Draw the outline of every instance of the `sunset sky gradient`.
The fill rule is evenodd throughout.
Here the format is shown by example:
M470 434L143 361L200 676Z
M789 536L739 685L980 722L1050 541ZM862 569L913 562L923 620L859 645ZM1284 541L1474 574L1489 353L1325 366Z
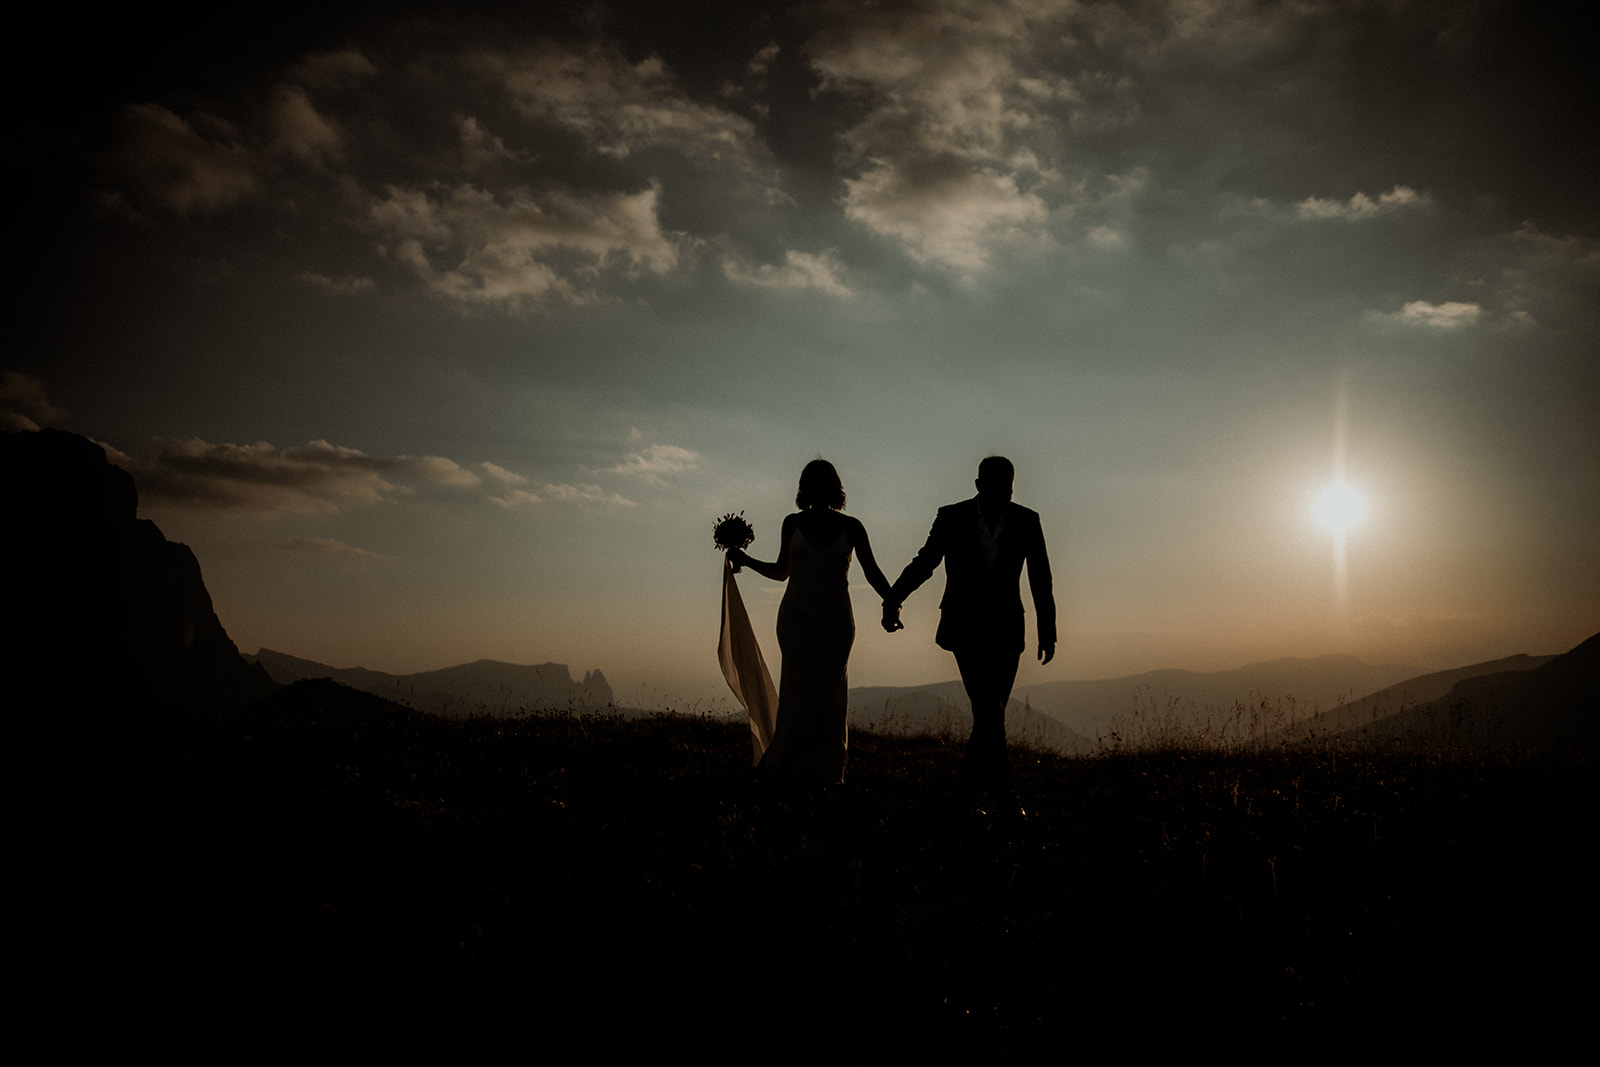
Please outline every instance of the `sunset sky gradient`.
M715 661L721 567L709 534L718 515L744 510L766 559L805 461L833 460L891 578L922 543L937 506L971 495L978 460L1000 452L1017 464L1016 499L1042 514L1062 612L1059 656L1018 683L1339 652L1431 668L1569 648L1600 628L1600 245L1596 100L1567 7L1509 2L928 2L378 6L304 19L286 7L261 27L202 21L181 42L134 10L91 21L63 11L40 41L12 39L4 149L20 279L9 288L0 411L6 429L51 425L95 438L139 481L142 514L197 552L222 621L239 646L400 673L484 658L602 668L626 702L704 702L723 692ZM905 633L884 635L857 569L854 684L908 684L953 678L953 662L933 647L938 581L907 605ZM1367 516L1345 536L1344 590L1314 500L1339 475L1366 499ZM747 573L740 581L773 665L778 586Z

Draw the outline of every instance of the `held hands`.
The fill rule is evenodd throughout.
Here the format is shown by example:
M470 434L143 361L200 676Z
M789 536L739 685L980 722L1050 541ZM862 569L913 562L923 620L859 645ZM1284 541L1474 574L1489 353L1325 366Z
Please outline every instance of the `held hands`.
M739 573L745 563L749 561L749 558L743 550L735 547L731 547L726 550L726 557L732 568L733 572Z
M900 612L900 605L894 601L884 600L881 621L885 633L893 633L904 628L899 616Z

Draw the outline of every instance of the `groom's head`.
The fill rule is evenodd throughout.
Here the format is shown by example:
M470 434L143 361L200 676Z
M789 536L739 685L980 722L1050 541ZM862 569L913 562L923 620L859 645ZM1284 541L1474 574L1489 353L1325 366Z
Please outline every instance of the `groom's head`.
M981 461L978 470L978 476L975 483L980 497L992 502L1005 503L1010 501L1014 484L1014 465L1003 456L991 455Z

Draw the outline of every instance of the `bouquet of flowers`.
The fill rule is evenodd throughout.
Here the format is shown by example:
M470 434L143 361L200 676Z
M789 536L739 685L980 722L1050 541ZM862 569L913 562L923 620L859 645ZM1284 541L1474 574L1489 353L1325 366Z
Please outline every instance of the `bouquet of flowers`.
M725 552L731 549L743 550L753 542L755 536L753 526L745 520L742 511L737 515L726 514L714 523L713 538L715 547Z

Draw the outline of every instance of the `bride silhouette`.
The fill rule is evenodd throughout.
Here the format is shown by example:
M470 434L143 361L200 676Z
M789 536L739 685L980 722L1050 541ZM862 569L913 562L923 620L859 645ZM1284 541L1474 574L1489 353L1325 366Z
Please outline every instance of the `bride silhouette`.
M847 757L847 665L855 634L847 574L852 553L858 553L864 575L881 597L890 596L891 587L875 560L862 522L843 513L845 494L837 471L827 460L817 459L807 464L800 477L796 504L801 510L783 519L778 559L771 563L754 559L736 547L728 550L728 560L736 567L744 566L771 580L789 582L778 612L777 633L782 660L775 731L759 765L760 772L811 784L832 784L842 780Z

